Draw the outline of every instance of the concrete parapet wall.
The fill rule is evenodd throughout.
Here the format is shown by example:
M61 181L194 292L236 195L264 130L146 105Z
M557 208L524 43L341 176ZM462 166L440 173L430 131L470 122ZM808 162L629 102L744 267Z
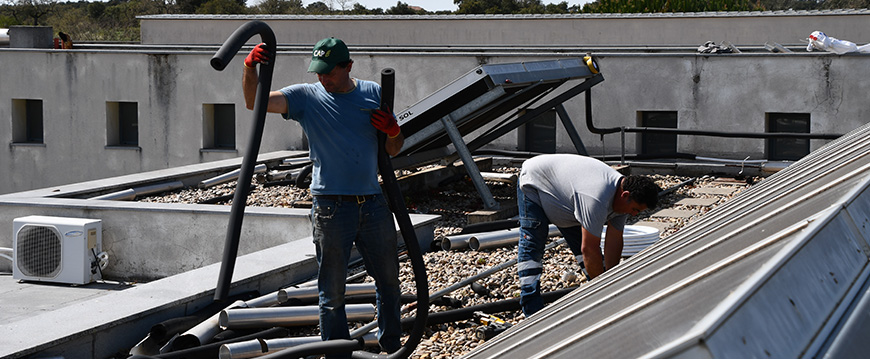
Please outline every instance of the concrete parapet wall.
M839 10L822 12L793 11L625 14L503 15L425 15L421 16L357 15L316 16L294 15L249 16L241 15L159 15L141 16L141 40L143 44L220 44L238 27L249 20L263 20L273 29L279 44L303 44L311 46L323 37L332 36L344 39L348 44L363 45L391 44L398 46L446 45L532 45L557 48L566 44L601 45L689 45L698 46L708 41L729 41L735 44L762 44L766 42L794 43L808 37L813 30L821 30L832 36L857 42L870 42L870 29L865 25L870 17L869 10Z
M31 215L100 219L102 223L102 247L109 255L109 264L103 272L105 278L128 281L148 281L163 278L215 263L221 260L224 249L231 206L154 203L124 201L90 200L86 197L120 189L175 180L197 181L206 175L220 173L238 167L240 159L233 159L126 176L0 196L0 218L9 219L0 221L0 247L12 247L13 234L12 219ZM309 209L246 207L240 238L239 255L293 242L302 247L314 247L309 241L300 241L311 236ZM299 152L284 151L260 155L260 162L279 161L285 157L298 156ZM432 227L423 225L418 237L425 249L433 239ZM425 222L432 220L438 216L418 216L417 220Z

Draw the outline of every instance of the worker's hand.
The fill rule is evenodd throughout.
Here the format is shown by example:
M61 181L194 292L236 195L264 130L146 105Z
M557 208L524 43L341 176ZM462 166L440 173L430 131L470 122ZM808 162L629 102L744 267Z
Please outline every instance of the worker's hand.
M372 110L371 121L372 125L379 130L387 134L391 138L398 136L401 130L394 115L393 115L391 111L386 111L379 109Z
M266 43L261 43L254 47L247 57L245 58L244 63L245 67L254 68L257 63L269 64L270 59L270 54L266 48Z

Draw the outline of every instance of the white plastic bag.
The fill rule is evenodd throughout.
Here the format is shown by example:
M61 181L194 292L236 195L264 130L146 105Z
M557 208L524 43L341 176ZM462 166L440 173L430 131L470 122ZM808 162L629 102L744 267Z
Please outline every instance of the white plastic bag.
M842 54L852 52L870 53L870 44L858 47L855 43L849 41L843 40L828 36L821 31L813 31L809 37L809 43L807 47L807 51L811 51L814 49Z

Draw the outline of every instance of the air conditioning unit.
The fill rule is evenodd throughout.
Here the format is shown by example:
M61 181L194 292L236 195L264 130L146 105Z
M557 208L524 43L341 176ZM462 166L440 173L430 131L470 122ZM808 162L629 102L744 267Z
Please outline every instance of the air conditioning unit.
M75 284L86 284L102 278L100 265L101 247L101 220L92 219L39 216L28 216L13 219L13 278L26 281L36 281Z

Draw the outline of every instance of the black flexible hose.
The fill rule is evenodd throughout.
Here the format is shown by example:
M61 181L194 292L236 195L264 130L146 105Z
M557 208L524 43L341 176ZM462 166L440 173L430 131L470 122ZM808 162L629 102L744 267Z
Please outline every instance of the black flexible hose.
M389 205L394 214L399 225L412 267L414 275L417 298L417 319L409 336L404 345L397 351L388 355L387 358L408 358L412 353L421 340L425 330L429 306L428 280L420 246L418 241L394 172L390 157L385 148L386 134L378 131L378 166ZM393 105L395 82L395 71L388 67L381 72L382 93L381 98L381 110L392 111ZM353 357L360 358L382 357L366 352L354 352Z
M259 34L271 56L270 61L259 65L258 84L253 111L254 125L250 134L248 147L243 159L232 204L221 267L214 300L218 302L225 302L230 288L237 255L245 205L247 198L263 134L274 65L277 53L277 47L275 35L269 26L260 21L250 21L239 27L223 44L210 61L211 66L221 72L246 42L255 35Z
M474 312L481 312L491 314L517 310L522 308L519 302L520 298L513 298L461 308L449 310L440 312L430 313L426 323L430 325L456 322L473 318ZM541 295L545 303L551 303L568 294L579 287L569 287L549 292L543 293ZM416 319L412 317L401 320L404 328L410 327Z

